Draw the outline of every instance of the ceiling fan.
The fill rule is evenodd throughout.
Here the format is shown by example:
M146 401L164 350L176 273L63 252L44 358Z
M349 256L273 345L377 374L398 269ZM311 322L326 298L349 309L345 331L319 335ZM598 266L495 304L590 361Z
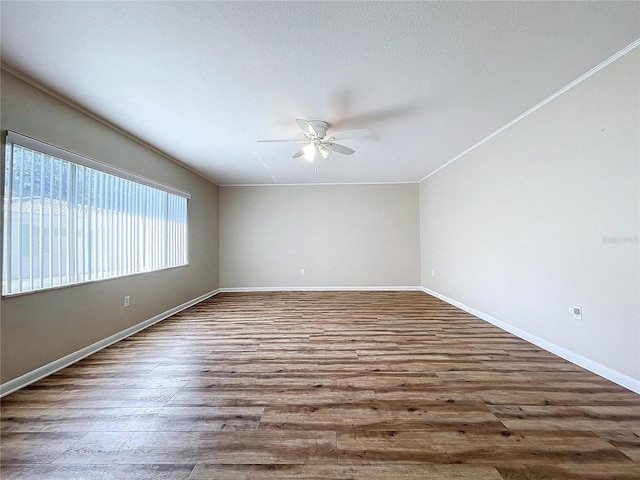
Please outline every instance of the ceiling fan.
M314 161L317 152L325 159L332 152L348 155L354 154L355 150L333 142L336 140L343 140L366 136L370 136L371 132L367 129L362 129L345 131L327 134L328 125L326 121L314 120L296 119L297 124L304 134L306 138L303 140L258 140L259 143L270 142L290 142L300 144L306 144L303 148L294 154L292 158L297 158L302 156L309 161Z

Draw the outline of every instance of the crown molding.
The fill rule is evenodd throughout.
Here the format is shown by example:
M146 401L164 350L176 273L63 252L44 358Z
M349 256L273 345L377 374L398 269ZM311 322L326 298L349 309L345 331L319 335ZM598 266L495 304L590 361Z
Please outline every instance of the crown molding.
M592 76L596 73L631 51L640 46L640 38L627 46L568 84L526 111L511 121L465 150L418 181L420 183L453 163L478 147L504 131L518 122L536 111Z
M357 182L335 183L295 183L261 184L220 184L219 187L275 187L298 186L348 186L371 185L405 185L418 184L418 181L405 181L401 182Z
M1 64L0 70L4 71L20 80L76 110L134 142L148 150L176 164L211 183L218 186L214 181L177 159L119 127L98 115L85 108L63 95L40 83L24 73L6 64Z

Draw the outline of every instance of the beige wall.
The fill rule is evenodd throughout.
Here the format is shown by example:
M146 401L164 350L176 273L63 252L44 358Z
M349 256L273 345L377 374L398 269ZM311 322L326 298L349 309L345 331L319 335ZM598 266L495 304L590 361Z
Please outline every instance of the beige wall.
M218 272L218 187L169 160L4 71L2 77L1 105L2 109L1 128L15 131L132 172L191 193L189 204L189 266L3 299L0 304L1 320L1 384L159 314L219 287ZM122 305L124 295L131 295L131 306L125 309Z
M631 378L640 379L639 198L640 131L639 68L638 48L426 180L420 185L422 268L423 286ZM568 310L573 304L584 307L583 321L574 320Z
M393 185L230 187L220 188L7 73L2 73L2 126L190 192L190 266L1 300L2 383L217 288L406 287L420 285L632 378L640 379L639 178L640 148L639 144L638 51L634 51L419 184ZM584 307L584 320L574 320L567 309L574 304ZM123 295L131 295L131 308L122 308Z
M420 286L420 266L418 184L396 184L391 185L289 186L241 187L220 187L221 286L229 288L250 287L305 287ZM300 275L300 269L305 269L305 276Z

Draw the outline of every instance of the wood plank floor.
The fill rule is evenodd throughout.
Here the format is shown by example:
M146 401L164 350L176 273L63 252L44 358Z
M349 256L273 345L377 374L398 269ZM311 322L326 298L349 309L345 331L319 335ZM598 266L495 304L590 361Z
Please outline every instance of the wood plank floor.
M640 396L569 363L421 292L289 292L218 295L1 400L1 479L130 479L470 479L474 480L527 479L640 479Z

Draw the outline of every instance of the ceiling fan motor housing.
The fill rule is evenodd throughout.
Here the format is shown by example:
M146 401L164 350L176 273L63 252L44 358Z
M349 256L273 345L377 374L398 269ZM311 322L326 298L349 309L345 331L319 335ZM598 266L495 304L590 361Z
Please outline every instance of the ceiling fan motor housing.
M317 134L317 136L320 140L326 136L326 132L328 128L328 126L327 122L322 121L318 120L309 120L309 123Z

